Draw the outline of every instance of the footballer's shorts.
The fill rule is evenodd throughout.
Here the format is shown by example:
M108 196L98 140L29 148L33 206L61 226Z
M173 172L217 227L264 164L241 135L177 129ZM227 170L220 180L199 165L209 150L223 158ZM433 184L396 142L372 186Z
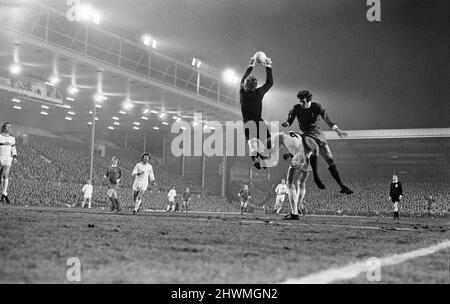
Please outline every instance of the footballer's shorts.
M107 194L108 197L113 198L117 198L118 196L117 192L118 188L118 184L110 184L109 187Z
M0 167L11 167L12 165L12 163L13 159L11 158L2 158L4 159L0 159Z
M248 202L248 200L241 200L241 208L244 207L242 208L247 208Z
M395 202L393 202L393 204L394 212L398 212L399 210L399 205L398 207L399 203L398 201Z
M247 143L250 139L255 138L259 139L263 141L267 140L271 138L271 135L268 127L264 120L259 120L261 121L249 121L244 124L244 132Z
M84 199L90 199L91 200L92 199L92 195L87 195L89 196L84 196Z
M148 182L136 181L135 181L133 185L133 191L138 192L142 191L146 191L148 187Z
M287 179L287 183L290 185L297 183L302 173L307 173L308 167L308 165L301 165L299 166L295 165L291 165L288 171Z

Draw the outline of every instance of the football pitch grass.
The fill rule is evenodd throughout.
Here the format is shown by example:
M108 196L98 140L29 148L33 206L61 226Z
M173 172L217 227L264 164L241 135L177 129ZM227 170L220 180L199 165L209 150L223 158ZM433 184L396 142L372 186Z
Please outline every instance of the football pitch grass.
M277 215L190 213L143 212L132 216L130 211L115 214L100 210L49 208L29 208L1 205L0 210L0 283L71 283L66 280L67 260L73 256L81 261L81 283L200 283L205 284L236 283L253 284L268 283L299 282L318 273L343 267L357 263L364 263L372 257L383 259L446 243L445 247L392 264L381 265L380 282L368 282L366 270L346 279L328 278L327 283L450 283L449 219L416 219L404 218L395 222L390 218L306 216L297 221L284 221Z

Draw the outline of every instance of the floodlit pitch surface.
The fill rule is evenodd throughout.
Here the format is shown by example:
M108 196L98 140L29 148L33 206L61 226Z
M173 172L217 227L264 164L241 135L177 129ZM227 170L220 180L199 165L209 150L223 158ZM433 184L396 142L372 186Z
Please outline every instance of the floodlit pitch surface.
M389 218L335 217L305 216L299 221L284 221L274 215L202 214L173 214L146 212L133 216L128 210L118 215L99 210L63 209L10 207L2 205L0 209L0 283L66 283L67 259L75 256L81 260L81 283L282 283L291 279L295 281L322 272L365 261L372 257L383 258L406 253L448 242L449 237L449 220L402 219L396 222ZM381 267L381 283L450 283L450 247L446 247L434 253L412 258L400 263ZM366 272L345 280L329 280L335 283L368 283Z

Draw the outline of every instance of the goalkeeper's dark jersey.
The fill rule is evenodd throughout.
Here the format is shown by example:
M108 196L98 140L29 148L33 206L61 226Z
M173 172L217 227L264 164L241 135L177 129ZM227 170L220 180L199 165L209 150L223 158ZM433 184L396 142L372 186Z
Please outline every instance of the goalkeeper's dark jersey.
M119 179L121 178L122 174L120 167L116 166L115 167L111 167L107 169L106 177L107 177L110 183L114 185L117 184Z
M270 89L273 85L272 68L268 67L266 69L266 82L263 86L258 88L254 91L250 92L246 92L244 88L244 83L246 78L250 75L253 68L249 67L241 80L240 99L241 110L244 124L249 121L253 121L258 122L262 120L262 101L264 96Z
M307 109L303 109L300 104L295 105L289 114L287 121L290 127L296 118L297 119L301 131L302 131L306 134L317 134L321 133L321 130L319 124L321 116L331 129L336 124L333 123L323 107L318 103L312 102L310 107Z

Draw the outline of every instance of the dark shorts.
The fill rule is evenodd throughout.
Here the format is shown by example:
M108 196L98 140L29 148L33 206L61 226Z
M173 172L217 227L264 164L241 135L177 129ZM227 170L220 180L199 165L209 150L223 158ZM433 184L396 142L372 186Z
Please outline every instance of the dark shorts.
M324 147L328 144L325 136L324 133L320 132L316 132L310 133L311 132L308 132L304 133L305 136L313 139L317 144L320 148Z
M265 140L271 138L271 135L268 127L264 120L260 120L262 121L249 121L245 123L244 124L244 129L245 137L247 142L252 138L257 138L264 141Z

